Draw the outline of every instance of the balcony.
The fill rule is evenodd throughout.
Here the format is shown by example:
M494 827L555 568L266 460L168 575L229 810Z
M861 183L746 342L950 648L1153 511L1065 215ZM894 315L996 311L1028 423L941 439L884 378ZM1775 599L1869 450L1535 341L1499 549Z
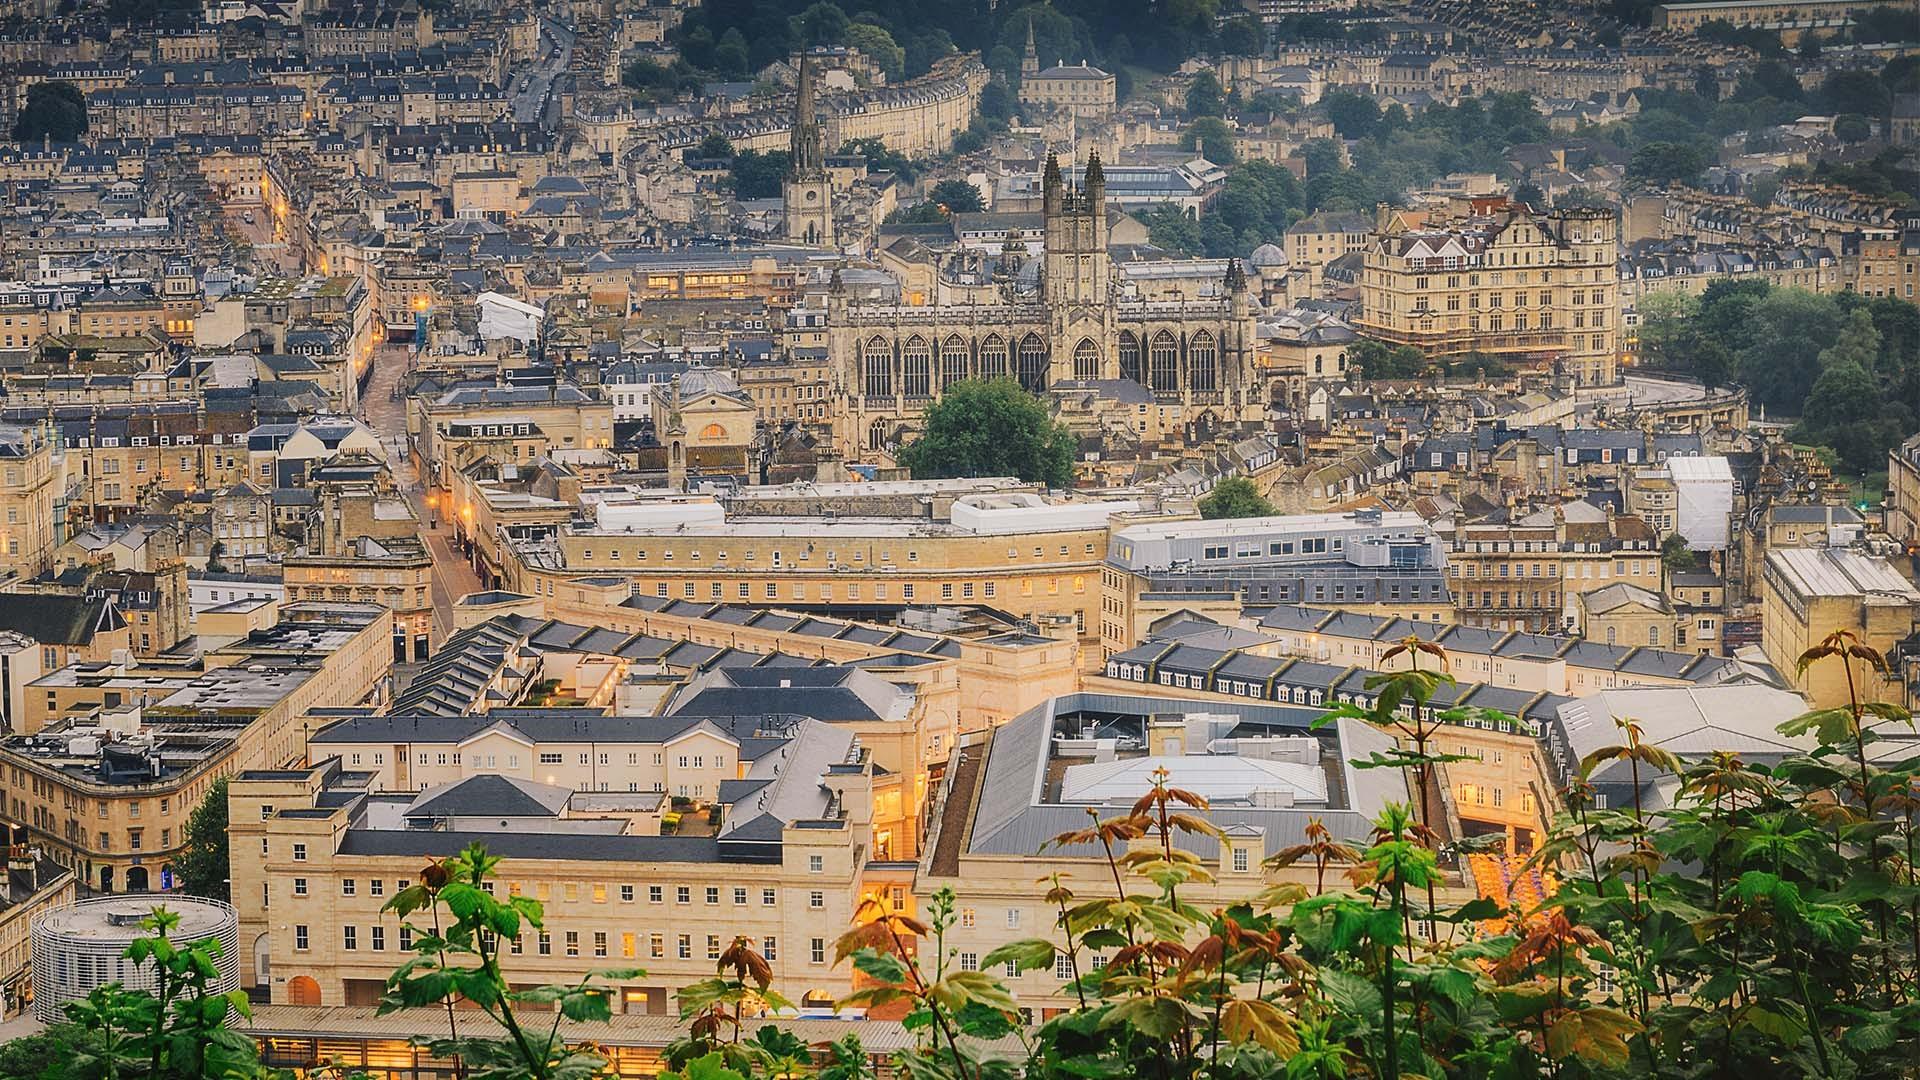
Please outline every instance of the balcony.
M1363 333L1389 343L1415 346L1429 352L1444 354L1474 352L1522 352L1567 348L1567 331L1560 329L1517 331L1498 331L1465 329L1424 331L1383 325L1363 319L1356 325Z

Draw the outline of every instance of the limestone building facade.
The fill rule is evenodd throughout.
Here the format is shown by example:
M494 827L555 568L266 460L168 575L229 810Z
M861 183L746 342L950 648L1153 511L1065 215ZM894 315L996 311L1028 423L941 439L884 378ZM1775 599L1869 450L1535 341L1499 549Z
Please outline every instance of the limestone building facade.
M1070 190L1057 159L1050 157L1043 176L1043 246L1037 275L1017 243L1001 248L1002 286L995 297L974 302L924 305L854 302L837 281L827 294L829 354L833 361L833 442L851 460L889 453L916 429L925 411L947 387L965 378L1011 377L1036 394L1127 380L1144 387L1163 408L1173 405L1175 425L1216 426L1263 420L1266 398L1257 375L1253 310L1246 275L1237 262L1229 263L1219 285L1198 298L1148 299L1116 272L1110 256L1104 174L1098 156L1090 154L1079 190Z

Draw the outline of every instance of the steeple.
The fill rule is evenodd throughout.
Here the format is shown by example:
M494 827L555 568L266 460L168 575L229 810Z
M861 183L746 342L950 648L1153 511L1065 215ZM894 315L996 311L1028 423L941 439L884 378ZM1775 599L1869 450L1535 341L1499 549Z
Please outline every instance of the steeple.
M829 247L835 246L831 187L825 167L824 134L817 115L812 65L808 58L802 56L797 75L796 111L790 137L790 170L783 186L786 237L792 242Z
M1036 44L1033 19L1031 14L1028 19L1027 36L1021 69L1023 78L1038 74L1040 67Z
M1049 151L1043 174L1043 209L1046 214L1053 215L1059 213L1063 206L1064 186L1062 174L1057 156Z
M796 111L790 137L791 167L795 176L800 177L824 168L823 136L818 122L811 61L804 57L800 61L797 82Z

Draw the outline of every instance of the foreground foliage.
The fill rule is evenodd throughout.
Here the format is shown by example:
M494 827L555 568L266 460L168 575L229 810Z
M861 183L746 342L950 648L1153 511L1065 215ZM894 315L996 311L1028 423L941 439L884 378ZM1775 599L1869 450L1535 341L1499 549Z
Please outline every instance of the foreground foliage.
M1444 904L1443 863L1488 847L1484 839L1441 845L1427 823L1449 755L1432 751L1437 731L1468 714L1422 708L1451 680L1440 648L1411 638L1390 651L1411 669L1371 678L1372 708L1341 704L1319 722L1345 716L1393 731L1401 747L1350 764L1404 771L1412 800L1384 808L1367 837L1340 839L1314 821L1301 844L1273 854L1268 868L1311 867L1313 883L1281 882L1230 906L1201 907L1211 863L1183 847L1231 843L1204 815L1205 800L1160 780L1127 811L1055 838L1051 845L1098 855L1089 881L1048 878L1035 886L1057 914L1051 935L1009 943L963 969L947 940L959 917L952 891L936 892L919 916L869 904L835 950L859 975L846 1005L900 1011L919 1042L892 1065L915 1080L1047 1078L1413 1078L1764 1077L1911 1078L1920 1059L1920 892L1915 878L1920 759L1889 760L1876 729L1912 723L1901 707L1860 700L1803 715L1780 730L1818 745L1767 768L1721 752L1689 764L1645 740L1637 723L1621 722L1619 742L1588 755L1530 865L1555 868L1566 880L1536 911L1513 911L1490 899ZM410 925L415 956L391 976L382 1009L443 1010L448 1033L429 1045L484 1080L585 1080L605 1074L607 1061L591 1047L567 1044L562 1022L607 1019L612 1007L601 979L632 979L638 971L591 972L575 984L512 991L499 965L499 942L542 926L538 902L487 891L499 861L478 844L429 870L387 906ZM74 1022L0 1052L0 1077L260 1077L250 1042L225 1027L226 1010L245 1001L209 993L210 954L171 946L164 914L138 949L168 972L157 997L108 988L72 1008ZM743 936L722 953L714 976L679 991L686 1036L666 1053L670 1080L868 1080L878 1072L855 1038L812 1047L762 1017L790 1006L772 987L772 968ZM1013 992L989 972L1003 966L1069 973L1060 994L1076 1006L1033 1027ZM1846 665L1851 683L1885 661L1844 631L1826 638L1802 662ZM1623 769L1631 800L1607 809L1592 783L1619 785Z

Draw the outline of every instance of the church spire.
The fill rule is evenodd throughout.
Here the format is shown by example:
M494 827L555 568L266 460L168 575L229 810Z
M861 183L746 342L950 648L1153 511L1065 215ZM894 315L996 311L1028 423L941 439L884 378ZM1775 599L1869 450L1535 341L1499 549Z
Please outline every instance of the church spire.
M824 168L824 153L822 133L818 122L811 60L803 56L800 61L797 81L796 110L790 137L790 166L795 176L802 176Z
M1038 74L1040 67L1035 36L1034 20L1030 14L1027 23L1027 35L1021 70L1023 78Z

